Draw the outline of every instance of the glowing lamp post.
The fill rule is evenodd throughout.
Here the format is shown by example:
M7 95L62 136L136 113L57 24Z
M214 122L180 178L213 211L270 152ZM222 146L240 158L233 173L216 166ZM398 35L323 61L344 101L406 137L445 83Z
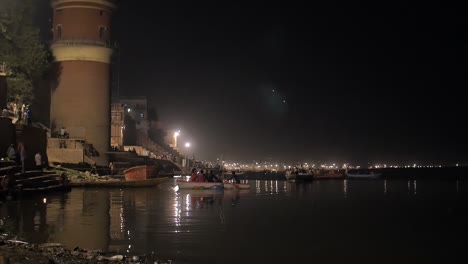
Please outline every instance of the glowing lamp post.
M177 149L177 138L180 134L180 129L178 132L177 130L174 134L174 148Z

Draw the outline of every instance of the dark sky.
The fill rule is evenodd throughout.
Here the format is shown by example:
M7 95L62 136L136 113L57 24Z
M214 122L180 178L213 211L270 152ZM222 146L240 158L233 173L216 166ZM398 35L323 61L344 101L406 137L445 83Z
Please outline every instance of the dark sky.
M389 162L460 162L467 161L468 131L466 125L467 49L467 23L463 7L441 2L383 4L376 0L372 4L355 1L163 1L136 1L122 0L115 18L113 33L121 48L121 95L145 95L156 108L163 125L168 128L182 129L181 141L192 141L195 157L203 159L214 159L223 154L225 159L256 160L272 159L368 162L384 161Z

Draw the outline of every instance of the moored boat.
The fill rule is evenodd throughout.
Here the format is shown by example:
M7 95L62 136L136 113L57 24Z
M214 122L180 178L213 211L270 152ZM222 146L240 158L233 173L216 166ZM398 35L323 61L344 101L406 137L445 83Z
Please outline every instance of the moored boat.
M156 166L150 165L141 165L143 166L138 166L132 167L124 171L125 179L127 181L131 181L146 180L151 178L155 178L158 174L158 171Z
M373 179L378 178L382 176L382 173L377 173L373 171L361 170L363 171L346 172L346 176L349 178L362 179Z
M339 172L330 171L328 172L323 173L319 174L315 174L314 177L313 175L314 179L341 179L345 177L345 175L344 174Z
M286 179L292 181L310 181L314 179L313 175L312 173L304 172L295 172L287 171L285 175Z
M224 188L224 184L221 182L196 182L180 181L176 181L177 186L178 184L179 189L192 189L196 190L215 189L222 189Z

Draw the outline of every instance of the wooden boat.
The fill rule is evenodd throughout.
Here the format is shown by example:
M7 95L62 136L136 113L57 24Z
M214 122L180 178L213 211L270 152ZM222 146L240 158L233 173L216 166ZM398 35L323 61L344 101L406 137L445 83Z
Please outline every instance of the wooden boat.
M336 172L329 172L321 174L316 174L312 177L315 179L341 179L345 177L346 176L342 173Z
M179 189L191 189L196 190L215 189L222 189L224 188L224 184L221 182L195 182L179 181L180 180L176 181L177 186L178 184Z
M347 172L346 175L348 178L361 179L373 179L378 178L383 175L381 174L383 173L378 173L371 171L357 171L353 172Z
M145 180L156 177L158 173L157 167L156 166L148 165L141 165L143 166L138 166L132 167L124 171L125 179L127 181L134 181Z
M233 189L250 189L250 184L245 184L239 183L241 184L234 183L224 182L224 189L228 190Z
M287 172L285 175L286 179L292 181L310 181L314 179L313 174L312 174L305 172L293 173L295 172Z
M90 182L71 183L69 184L73 187L96 187L119 188L125 188L148 187L152 187L156 186L165 181L169 179L168 177L162 177L160 178L153 178L145 180L138 180L130 181L118 180L100 181Z

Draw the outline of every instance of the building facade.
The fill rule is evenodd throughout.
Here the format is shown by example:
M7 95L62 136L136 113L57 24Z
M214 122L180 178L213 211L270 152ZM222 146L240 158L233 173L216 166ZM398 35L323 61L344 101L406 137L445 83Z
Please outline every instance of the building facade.
M99 155L92 159L101 165L107 165L106 153L110 148L110 66L112 51L110 43L110 33L112 13L116 8L116 1L108 0L52 0L52 7L54 12L53 25L53 41L51 49L56 61L59 65L59 85L51 91L51 112L50 119L52 132L63 125L67 130L71 138L83 139L94 147Z

